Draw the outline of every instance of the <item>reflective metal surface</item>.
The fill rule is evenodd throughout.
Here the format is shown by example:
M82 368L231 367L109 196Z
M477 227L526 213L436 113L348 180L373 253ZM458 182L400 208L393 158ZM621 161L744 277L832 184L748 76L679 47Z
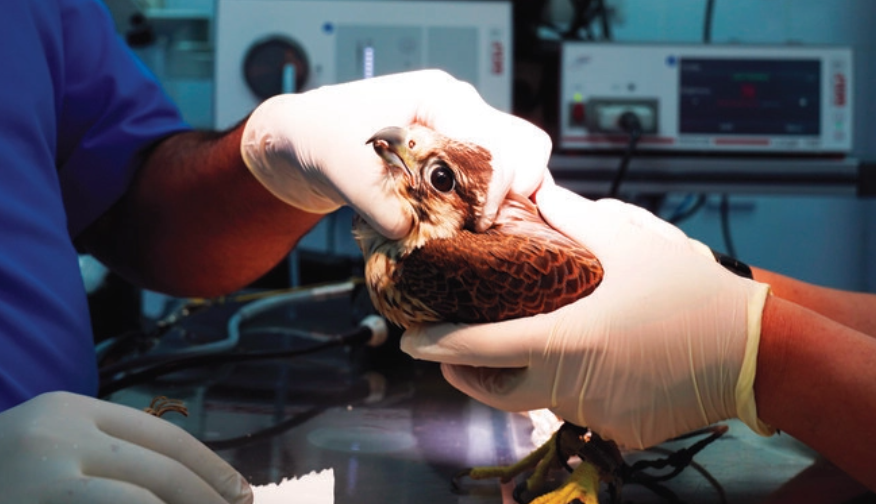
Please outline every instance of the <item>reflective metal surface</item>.
M532 424L527 416L496 411L467 398L444 382L436 365L413 361L398 351L397 334L382 348L337 348L283 361L260 361L193 369L115 393L111 400L141 408L147 406L155 394L184 400L189 410L188 418L172 413L163 417L183 427L218 452L254 484L265 484L332 467L335 479L334 500L338 503L511 503L514 483L501 485L496 481L464 481L462 495L451 492L451 479L460 469L475 465L511 464L534 448L531 438ZM695 464L664 485L684 503L876 503L873 495L788 435L760 438L739 422L729 422L730 431L695 457ZM315 302L297 302L249 319L241 329L238 350L278 350L308 346L321 334L339 334L352 328L367 309L359 293ZM190 340L223 338L226 321L238 307L232 306L190 321L189 333L179 337ZM642 487L628 486L622 490L622 502L648 503L669 501ZM657 452L625 453L627 461L665 456ZM658 450L677 450L694 442L689 440L662 445Z

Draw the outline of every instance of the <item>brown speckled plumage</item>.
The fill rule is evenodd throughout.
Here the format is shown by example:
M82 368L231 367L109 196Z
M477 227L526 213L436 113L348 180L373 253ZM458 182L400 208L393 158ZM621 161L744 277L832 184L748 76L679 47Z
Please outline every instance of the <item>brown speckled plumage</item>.
M403 327L426 322L447 321L473 323L498 321L552 311L591 293L600 283L603 273L600 263L590 252L548 226L529 200L512 194L505 200L492 227L481 233L474 232L474 224L482 212L492 171L489 152L480 147L450 140L425 127L414 126L410 128L388 128L377 133L371 140L377 153L384 159L399 197L408 203L414 222L412 231L401 240L389 240L379 235L362 219L355 220L354 231L365 257L367 285L375 308L392 322ZM447 174L448 169L452 172L453 186L447 191Z

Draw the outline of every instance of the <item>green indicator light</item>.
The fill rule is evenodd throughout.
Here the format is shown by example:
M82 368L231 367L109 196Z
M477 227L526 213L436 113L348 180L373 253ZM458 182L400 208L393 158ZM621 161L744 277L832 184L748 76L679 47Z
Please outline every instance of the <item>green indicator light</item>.
M583 101L583 97L581 93L580 92L576 92L573 96L573 101L578 102L579 102Z

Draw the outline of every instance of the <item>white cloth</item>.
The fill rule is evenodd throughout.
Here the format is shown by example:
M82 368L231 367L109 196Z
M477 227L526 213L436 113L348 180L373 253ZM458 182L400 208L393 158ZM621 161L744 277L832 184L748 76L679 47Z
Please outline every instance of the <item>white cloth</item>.
M279 484L273 483L252 487L254 497L253 504L332 504L334 500L334 474L332 469L326 469L319 472L314 471L298 478L284 478Z

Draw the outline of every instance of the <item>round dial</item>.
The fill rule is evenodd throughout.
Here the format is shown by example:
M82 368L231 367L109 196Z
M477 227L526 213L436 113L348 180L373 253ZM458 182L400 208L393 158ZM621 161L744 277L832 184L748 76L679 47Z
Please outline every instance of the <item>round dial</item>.
M274 35L255 43L248 49L244 59L243 68L244 77L248 86L257 97L264 99L285 92L296 92L303 88L308 78L309 66L305 51L299 44L287 37L278 35Z

